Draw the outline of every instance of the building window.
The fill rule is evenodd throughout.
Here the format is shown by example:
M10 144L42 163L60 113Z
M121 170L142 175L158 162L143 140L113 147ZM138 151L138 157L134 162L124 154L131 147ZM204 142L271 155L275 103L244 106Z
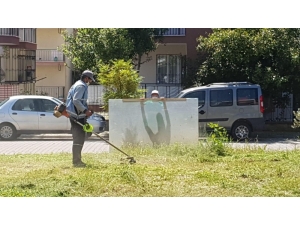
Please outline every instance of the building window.
M157 83L170 83L174 84L175 83L181 83L181 70L182 68L181 63L182 65L181 55L157 55L156 62L157 75L156 73L157 81Z

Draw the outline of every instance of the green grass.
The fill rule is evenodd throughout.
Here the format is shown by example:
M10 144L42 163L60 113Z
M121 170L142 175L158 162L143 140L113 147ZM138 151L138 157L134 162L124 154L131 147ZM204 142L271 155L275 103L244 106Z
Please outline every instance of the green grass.
M235 150L225 148L225 156L218 155L211 145L205 146L199 142L199 146L174 145L155 148L146 147L142 148L124 148L124 150L136 159L137 163L132 165L128 164L126 160L120 160L124 156L118 152L95 154L83 154L84 161L88 164L87 168L73 168L71 164L71 154L29 155L0 155L0 196L55 196L59 197L68 196L89 196L93 197L102 196L184 196L188 197L197 196L300 196L300 151L266 151L262 149L253 149L247 148Z

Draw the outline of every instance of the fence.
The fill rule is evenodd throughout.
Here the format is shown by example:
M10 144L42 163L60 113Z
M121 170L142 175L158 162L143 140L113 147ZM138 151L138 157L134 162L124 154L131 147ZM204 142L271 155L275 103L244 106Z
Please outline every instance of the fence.
M289 100L285 107L277 107L268 99L264 99L265 110L264 117L266 122L271 123L294 122L293 121L293 117L294 119L293 112L293 95L291 94L288 96Z
M65 87L61 86L62 87L43 86L36 86L36 94L39 95L45 95L54 97L62 100L65 99L64 93Z
M101 85L89 85L88 88L88 104L91 105L101 105L103 102L102 97L104 93L104 87Z
M265 121L269 123L293 122L293 95L290 95L290 100L286 107L284 108L275 107L274 105L267 104L267 99L264 101L266 108L264 115ZM144 98L150 98L152 90L158 90L161 97L170 98L175 98L182 89L181 85L169 84L142 83L140 87L146 90ZM102 97L104 93L104 87L101 85L90 85L88 88L88 104L97 108L96 111L98 110L99 106L103 104L103 100ZM65 87L58 87L36 86L36 94L39 94L51 96L61 99L65 99L64 93ZM6 96L18 94L17 89L10 85L8 86L0 85L0 89L2 94L0 97L4 98Z
M19 93L19 85L15 85L3 84L5 85L0 85L0 102L9 97L14 95L18 95Z
M163 84L147 83L143 83L141 87L141 88L146 89L145 96L145 98L150 98L150 97L152 90L158 90L161 97L169 98L173 98L177 96L182 89L181 85L179 84Z
M266 122L271 123L293 122L293 94L289 95L290 100L286 107L282 108L276 107L267 103L268 101L266 98L264 102L266 109L264 116ZM182 89L181 84L164 84L146 83L142 83L140 87L146 90L144 98L150 98L152 90L158 90L161 97L169 98L173 98L177 96ZM103 85L90 85L88 88L88 104L95 108L95 112L99 112L99 106L104 104L102 98L105 91ZM64 93L65 87L56 87L36 86L36 94L42 94L52 96L61 99L65 99ZM2 93L4 93L4 89L9 96L12 90L12 89L8 88L4 88L2 85Z

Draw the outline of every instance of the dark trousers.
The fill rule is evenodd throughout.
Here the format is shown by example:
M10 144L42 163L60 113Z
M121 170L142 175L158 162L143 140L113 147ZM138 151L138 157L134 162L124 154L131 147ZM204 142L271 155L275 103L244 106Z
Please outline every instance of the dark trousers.
M81 163L81 154L82 150L85 140L85 131L84 131L82 126L73 121L70 117L72 135L73 139L72 153L73 155L73 164ZM86 123L86 119L84 118L82 119L78 119L77 121L84 125Z

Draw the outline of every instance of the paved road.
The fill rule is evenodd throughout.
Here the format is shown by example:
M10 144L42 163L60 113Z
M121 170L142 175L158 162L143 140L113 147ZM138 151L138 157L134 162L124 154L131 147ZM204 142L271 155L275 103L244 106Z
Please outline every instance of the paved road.
M72 138L70 134L51 135L23 135L18 139L14 141L0 141L0 154L39 154L62 153L71 153L72 143ZM231 143L232 147L242 148L240 147L252 148L258 146L266 150L289 150L300 149L300 141L296 139L276 138L263 138L265 139L251 140L250 139L249 143ZM98 153L109 152L109 145L96 136L93 136L84 143L83 153ZM105 135L102 137L107 138Z

